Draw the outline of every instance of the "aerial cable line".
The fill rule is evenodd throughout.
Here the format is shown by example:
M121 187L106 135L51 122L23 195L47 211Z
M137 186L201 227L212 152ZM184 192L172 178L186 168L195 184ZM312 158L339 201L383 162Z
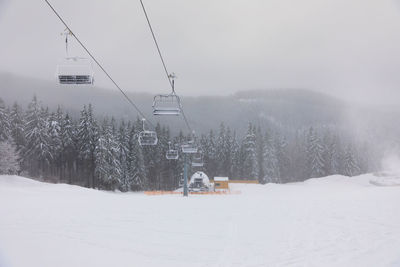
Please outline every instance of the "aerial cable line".
M73 32L64 20L49 2L48 0L44 0L51 9L64 25L69 32L77 41L81 46L93 60L105 74L112 82L116 87L123 95L127 100L134 108L142 118L146 119L147 122L154 128L156 127L147 119L143 113L138 107L127 95L111 76L104 68L99 62Z
M175 92L174 85L171 79L171 76L167 69L165 62L163 57L158 43L153 29L151 25L150 20L145 7L142 0L140 0L141 5L145 16L151 33L155 44L161 61L166 75L173 92ZM194 133L191 128L183 109L183 107L181 107L181 112L182 114L187 127L189 129L190 133Z
M140 0L141 5L145 16L150 30L155 44L160 58L165 72L170 85L172 89L173 91L174 89L174 87L170 77L170 73L168 71L164 60L159 46L154 32L152 27L146 10L142 0Z

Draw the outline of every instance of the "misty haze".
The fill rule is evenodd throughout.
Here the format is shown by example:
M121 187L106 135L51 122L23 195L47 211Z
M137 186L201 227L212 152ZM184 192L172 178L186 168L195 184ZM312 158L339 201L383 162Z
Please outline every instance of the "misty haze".
M0 267L50 266L400 266L400 162L400 34L400 0L371 1L359 0L296 1L262 0L242 1L118 0L114 1L0 0L0 203Z

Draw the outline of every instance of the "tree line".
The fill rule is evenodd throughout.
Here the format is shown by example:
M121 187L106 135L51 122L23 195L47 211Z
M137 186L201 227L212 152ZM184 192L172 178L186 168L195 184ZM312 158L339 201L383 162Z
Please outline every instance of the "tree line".
M19 173L23 175L54 182L60 182L107 190L135 191L146 190L171 190L179 187L183 171L183 156L176 160L168 160L165 156L170 140L178 150L180 145L191 138L181 132L176 136L172 136L168 127L157 124L155 128L159 140L157 146L140 146L137 139L143 125L139 117L134 121L117 120L113 118L99 118L95 116L92 105L86 105L82 108L79 118L74 118L60 108L52 112L34 97L24 110L17 102L8 107L0 98L0 173L6 174ZM335 126L318 126L287 130L278 126L264 129L252 123L248 123L247 133L241 136L222 123L220 127L198 137L196 141L203 153L204 167L191 167L189 162L189 173L199 170L203 171L211 178L217 176L227 176L231 179L258 180L262 183L286 183L335 174L352 176L378 169L372 148L343 133Z

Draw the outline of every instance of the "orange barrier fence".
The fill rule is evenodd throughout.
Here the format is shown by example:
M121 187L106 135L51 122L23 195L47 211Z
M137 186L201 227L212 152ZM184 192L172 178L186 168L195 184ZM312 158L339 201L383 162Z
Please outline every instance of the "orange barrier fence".
M190 195L224 195L237 194L241 194L241 191L211 191L209 192L189 192ZM145 191L144 194L149 195L182 195L183 193L184 192L168 191Z
M257 180L229 180L229 184L234 183L249 184L259 184L259 181ZM214 183L213 179L212 181L211 179L210 182Z

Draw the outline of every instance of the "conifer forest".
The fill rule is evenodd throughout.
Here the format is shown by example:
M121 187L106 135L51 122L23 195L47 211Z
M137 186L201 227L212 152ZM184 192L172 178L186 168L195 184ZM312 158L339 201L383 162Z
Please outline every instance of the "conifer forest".
M41 180L57 183L59 182L106 190L134 191L149 190L173 190L178 188L183 174L183 156L176 160L169 160L164 156L169 147L168 141L179 150L180 144L189 138L181 132L173 137L169 128L164 125L157 124L156 129L159 144L155 146L139 146L137 136L142 129L142 121L138 118L131 121L118 120L114 118L96 116L96 107L89 104L82 107L79 117L73 117L64 109L50 110L34 96L28 106L24 107L16 103L8 106L0 99L0 173L5 174L21 174ZM242 121L249 126L245 134L240 135L222 122L218 129L208 129L195 140L203 152L204 167L191 167L190 174L197 170L203 170L209 177L226 176L233 180L257 180L261 183L287 183L336 174L353 176L379 169L370 146L358 141L334 125L323 125L297 129L272 128L264 129L252 122Z

